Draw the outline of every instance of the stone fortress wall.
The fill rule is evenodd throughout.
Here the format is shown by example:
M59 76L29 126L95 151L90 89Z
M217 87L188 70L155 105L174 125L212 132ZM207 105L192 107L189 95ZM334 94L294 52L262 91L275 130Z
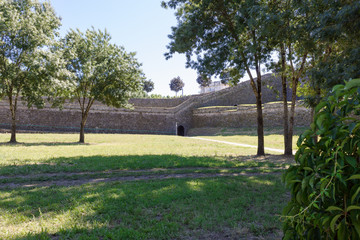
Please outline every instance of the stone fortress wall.
M233 106L243 104L255 104L255 98L248 80L234 87L215 92L171 99L131 99L130 103L134 105L134 109L119 109L106 106L100 103L95 103L89 113L85 131L90 132L158 134L176 134L182 126L185 135L190 128L207 127L249 127L256 126L256 110L254 106ZM19 104L17 116L17 125L19 130L70 132L79 131L81 114L78 104L74 102L65 104L62 110L56 109L46 106L42 109L28 109L25 105ZM264 104L264 126L282 126L282 104ZM265 83L263 87L263 103L281 101L276 93L265 86L272 85L281 92L281 83L269 74L263 76ZM9 129L10 125L10 114L7 101L3 100L0 104L0 128ZM310 112L306 108L299 106L296 113L296 125L305 126L310 123ZM215 106L229 106L224 108Z

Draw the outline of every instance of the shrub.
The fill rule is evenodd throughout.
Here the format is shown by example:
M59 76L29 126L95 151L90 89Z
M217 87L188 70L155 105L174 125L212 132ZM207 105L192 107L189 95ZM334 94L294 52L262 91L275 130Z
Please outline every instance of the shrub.
M309 130L305 131L300 137L297 144L299 148L295 156L296 165L289 168L283 175L283 180L290 189L291 193L291 200L283 211L284 229L284 239L360 239L360 108L360 79L354 79L343 85L338 85L334 87L330 95L316 107L316 114L314 122Z

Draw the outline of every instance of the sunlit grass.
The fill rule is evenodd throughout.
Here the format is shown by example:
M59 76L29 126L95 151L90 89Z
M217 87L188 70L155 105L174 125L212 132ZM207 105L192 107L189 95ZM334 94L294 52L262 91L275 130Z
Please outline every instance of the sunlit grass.
M281 155L260 157L255 157L256 149L202 141L186 137L147 135L97 134L86 134L86 144L77 144L78 134L18 134L19 145L7 145L9 134L0 134L0 184L25 184L37 182L130 176L181 173L257 173L251 176L192 179L159 179L130 182L109 182L62 187L0 188L0 239L200 239L221 239L227 237L233 239L246 239L253 236L261 236L266 239L278 239L281 226L278 216L287 199L286 190L280 180L279 171L293 162L293 158L286 158ZM123 170L144 170L146 169L157 170L153 172L141 173L124 172ZM65 175L69 173L77 173L85 171L90 173L81 175ZM229 140L221 136L228 141L236 141L242 136L234 136ZM274 145L279 138L273 137ZM260 175L270 171L271 175ZM51 177L48 173L58 173ZM253 138L249 135L244 137Z
M167 239L192 237L196 239L207 234L221 234L245 239L248 235L259 236L270 234L279 229L281 224L276 216L286 202L285 190L281 184L278 176L259 176L257 177L235 177L218 179L176 180L166 180L160 181L98 184L70 187L37 188L29 190L18 189L9 191L0 190L0 207L1 211L0 232L0 239L50 239L56 237L70 239Z
M101 134L86 134L87 144L76 144L77 134L18 134L18 140L20 144L14 145L4 144L0 145L0 174L25 174L43 172L76 171L101 171L111 169L138 169L161 168L188 167L235 167L244 166L244 162L232 161L230 158L249 156L256 154L256 149L202 141L195 139L173 136L139 135ZM4 134L0 134L0 141L6 142L8 135ZM250 160L247 164L251 164Z
M245 127L243 128L210 128L208 136L206 133L206 129L201 135L202 138L206 138L223 141L246 144L251 145L257 146L257 142L258 140L256 127ZM283 150L284 148L284 140L283 131L282 127L264 127L264 139L265 147ZM306 127L295 127L293 137L292 147L295 152L297 149L297 142L300 135L302 133L308 128ZM268 153L273 154L273 153L268 151Z
M257 142L258 140L257 136L241 135L235 135L233 136L203 136L201 137L217 140L230 142L246 144L257 146ZM270 134L272 135L268 135L264 136L265 147L278 149L283 151L284 147L284 138L282 135L276 134ZM297 150L297 148L296 144L299 136L295 135L294 137L293 135L293 140L292 147L293 145L293 150Z

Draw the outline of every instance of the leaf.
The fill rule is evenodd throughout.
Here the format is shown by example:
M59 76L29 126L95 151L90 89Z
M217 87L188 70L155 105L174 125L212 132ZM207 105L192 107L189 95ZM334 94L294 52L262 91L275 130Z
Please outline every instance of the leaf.
M336 206L331 206L327 208L326 211L342 211L344 210Z
M356 221L352 221L352 223L355 229L359 236L360 236L360 220L354 220Z
M338 239L346 239L346 226L343 220L339 225L337 235Z
M349 164L354 168L358 167L357 166L357 160L355 158L350 156L346 156L345 159L348 164Z
M327 102L323 101L324 102L320 102L317 106L316 105L315 112L319 112L319 110L320 110L325 106L327 105Z
M344 90L348 90L355 87L360 87L360 79L353 79L349 81L345 86Z
M304 170L313 171L313 169L309 167L303 167Z
M335 226L336 222L339 218L340 216L341 218L342 214L339 214L335 216L330 223L330 227L333 233L334 231L335 233Z
M340 84L336 85L335 85L332 90L332 92L336 92L335 93L339 90L342 90L344 87L344 85Z
M323 114L319 115L319 116L316 120L316 124L319 128L323 125L322 124L327 117L327 115L326 114Z
M360 123L357 123L355 127L352 129L351 130L349 126L349 130L353 135L360 127Z
M360 187L358 187L357 191L352 195L351 200L351 202L352 204L359 193L360 191Z
M357 175L354 175L347 179L347 180L351 180L360 179L360 174L355 174Z
M346 211L348 212L352 210L360 210L360 206L352 205L348 207L347 207Z

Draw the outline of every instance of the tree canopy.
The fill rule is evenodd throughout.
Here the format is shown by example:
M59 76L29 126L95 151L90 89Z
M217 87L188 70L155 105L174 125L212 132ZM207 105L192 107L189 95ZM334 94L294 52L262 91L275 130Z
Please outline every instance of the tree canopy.
M210 85L212 81L211 78L204 75L198 75L197 79L196 80L199 85L203 87L209 86Z
M82 114L82 118L80 126L80 142L84 142L84 127L91 107L96 100L109 106L120 107L127 107L129 99L134 92L142 91L144 77L140 68L141 64L135 59L135 53L129 53L125 52L124 48L110 43L111 38L107 31L103 32L99 30L91 29L83 33L78 30L70 30L62 41L63 56L67 63L66 66L67 70L71 72L70 80L73 81L76 86L73 92L73 98L79 102Z
M150 78L149 80L145 80L143 83L143 90L147 93L151 92L154 88L154 83Z
M183 90L183 88L185 85L185 84L179 76L174 78L170 81L170 88L171 90L176 92L176 94L181 90Z

